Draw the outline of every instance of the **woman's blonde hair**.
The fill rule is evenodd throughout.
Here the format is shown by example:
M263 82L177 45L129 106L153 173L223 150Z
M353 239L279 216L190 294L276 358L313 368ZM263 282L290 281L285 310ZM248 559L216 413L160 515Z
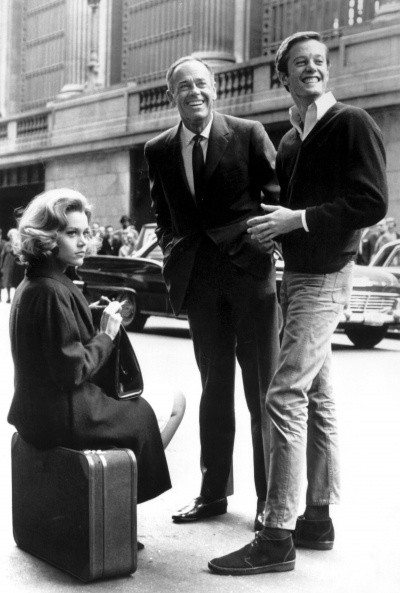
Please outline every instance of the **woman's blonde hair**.
M24 211L18 222L18 235L15 248L21 262L27 264L32 264L49 257L57 246L57 233L67 227L67 214L73 211L84 212L90 222L91 210L85 197L78 191L67 188L60 188L46 191L33 198Z

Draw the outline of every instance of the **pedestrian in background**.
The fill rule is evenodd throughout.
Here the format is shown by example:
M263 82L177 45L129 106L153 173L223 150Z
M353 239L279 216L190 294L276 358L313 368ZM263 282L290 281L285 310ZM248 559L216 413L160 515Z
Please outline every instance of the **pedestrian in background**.
M249 234L260 244L280 238L285 265L280 294L284 325L278 368L267 393L267 411L270 422L270 442L268 490L265 513L265 526L253 542L230 554L210 561L209 569L219 574L242 575L293 570L295 566L295 545L313 549L328 550L333 547L334 531L328 505L339 502L339 475L337 421L330 377L331 349L330 339L337 325L343 306L349 299L352 283L352 270L360 239L360 230L381 220L387 210L387 185L382 134L372 118L363 110L337 102L326 89L329 78L329 51L317 32L299 32L285 39L276 53L276 68L280 81L290 93L295 104L290 111L291 130L281 139L277 156L277 175L281 190L281 206L263 206L266 214L249 220ZM307 469L306 507L304 514L297 518L301 497L303 473Z
M122 237L122 244L119 250L119 257L130 257L134 254L135 250L136 241L135 240L135 235L133 231L129 228L123 231L121 235Z
M247 219L262 212L260 205L262 190L268 203L272 201L270 187L274 181L275 150L261 123L223 115L213 110L216 94L214 74L206 63L194 57L184 57L172 64L167 74L168 99L179 111L181 123L148 142L144 149L149 168L152 204L156 219L156 233L164 255L163 273L175 315L186 305L195 354L203 387L200 405L200 432L202 481L199 496L172 516L175 523L193 522L226 512L235 433L234 388L236 357L241 367L246 401L250 412L257 505L254 528L260 528L267 490L262 426L265 422L264 402L267 389L275 369L278 347L278 328L275 274L272 252L273 242L262 244L252 241L247 232Z
M135 226L135 224L132 220L128 215L123 215L120 219L121 228L114 232L114 236L123 244L123 234L129 230L133 234L135 243L137 242L139 234Z
M361 235L356 263L360 265L368 265L370 262L373 255L376 242L380 234L378 229L378 225L373 225L363 230Z
M2 237L2 229L0 229L0 302L2 299L2 274L1 267L2 255L6 242Z
M128 229L132 224L131 218L127 215L122 215L120 219L120 221L121 229L117 232L120 232Z
M122 244L118 238L114 236L114 229L112 225L107 225L105 228L105 233L101 243L101 246L97 253L100 255L111 255L118 256L120 248Z
M388 243L395 240L399 238L399 235L396 230L396 223L394 217L388 217L385 221L385 229L383 233L379 236L375 244L374 253L378 253L381 248Z
M100 230L100 224L94 221L91 225L91 234L89 242L86 251L86 255L96 255L101 247L103 237L102 236Z
M387 217L386 219L387 227L387 231L389 235L390 233L391 239L391 240L395 240L399 238L400 238L400 236L396 229L397 229L397 225L396 221L394 217Z
M3 232L1 228L0 229L0 257L1 257L4 247L6 243L6 241L7 240L3 239Z
M7 235L8 241L6 241L2 251L0 259L1 283L1 287L6 289L7 295L6 303L11 303L11 292L19 285L23 278L24 273L24 269L18 262L15 252L15 240L17 233L16 229L13 228L8 231Z

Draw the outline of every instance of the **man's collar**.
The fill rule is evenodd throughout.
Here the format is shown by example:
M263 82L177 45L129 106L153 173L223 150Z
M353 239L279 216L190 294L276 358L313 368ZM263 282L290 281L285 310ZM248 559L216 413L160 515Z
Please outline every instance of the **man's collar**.
M314 102L317 112L317 121L319 121L325 114L336 102L336 100L331 92L326 92Z
M289 110L289 118L292 125L301 133L301 132L303 128L303 121L302 121L298 107L294 104Z
M307 112L311 112L312 110L316 110L316 121L319 121L325 114L336 102L336 100L331 91L325 93L319 97L308 107ZM289 109L289 113L290 121L295 128L300 132L303 128L304 123L302 120L298 109L296 104Z
M181 135L182 143L185 145L189 145L190 143L193 139L196 134L191 131L187 128L183 122L182 123L181 131ZM208 139L210 135L211 128L213 121L213 113L210 121L201 133L201 136Z

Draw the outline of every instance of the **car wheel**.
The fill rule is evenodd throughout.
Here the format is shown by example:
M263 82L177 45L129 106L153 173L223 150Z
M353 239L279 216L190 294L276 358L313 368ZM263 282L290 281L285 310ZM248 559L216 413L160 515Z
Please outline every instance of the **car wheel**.
M122 324L127 331L135 331L139 332L143 330L145 324L148 318L148 315L141 314L135 296L131 293L123 292L118 298L119 301L126 301L121 310Z
M356 348L365 349L373 348L376 345L383 339L386 334L387 330L387 326L377 327L358 326L360 327L350 327L345 329L345 333L355 346Z

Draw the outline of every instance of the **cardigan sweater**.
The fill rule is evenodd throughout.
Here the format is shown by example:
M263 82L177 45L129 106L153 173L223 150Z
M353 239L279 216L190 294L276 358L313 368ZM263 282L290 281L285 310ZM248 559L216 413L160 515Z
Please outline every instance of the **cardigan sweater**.
M302 228L280 236L285 263L285 269L292 272L321 274L337 272L355 257L359 243L361 229L376 223L384 217L387 211L387 184L385 168L386 160L381 132L372 118L362 109L337 102L321 118L303 142L294 128L285 134L280 143L277 156L277 175L281 189L280 202L282 206L295 210L304 209L309 233Z

